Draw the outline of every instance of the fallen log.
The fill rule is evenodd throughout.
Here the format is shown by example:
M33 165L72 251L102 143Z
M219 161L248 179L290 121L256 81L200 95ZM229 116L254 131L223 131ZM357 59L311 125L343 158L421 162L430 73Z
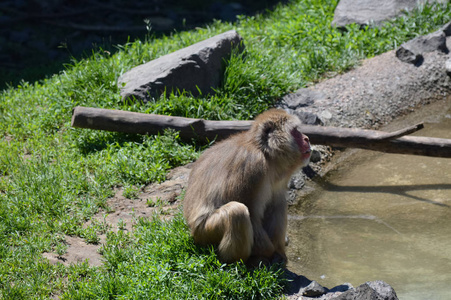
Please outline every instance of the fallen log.
M169 128L179 131L180 137L185 140L198 139L210 141L223 139L233 134L249 129L253 121L211 121L207 120L139 113L115 110L83 107L74 107L71 125L73 127L150 135L158 134ZM412 136L403 136L423 128L422 123L391 133L371 130L303 125L301 131L309 137L312 144L318 144L336 147L345 147L366 149L385 152L451 158L451 140L447 139Z
M210 121L201 119L197 119L169 116L131 112L116 110L94 108L82 107L74 107L71 125L73 127L93 129L127 133L134 133L146 135L155 135L169 128L179 131L180 137L185 140L197 139L201 139L209 141L224 139L232 134L247 130L251 127L252 121Z

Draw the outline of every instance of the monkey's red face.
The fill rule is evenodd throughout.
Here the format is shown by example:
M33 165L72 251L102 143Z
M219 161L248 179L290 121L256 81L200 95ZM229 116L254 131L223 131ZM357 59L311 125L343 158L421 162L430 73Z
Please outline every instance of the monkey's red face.
M297 128L294 128L291 130L291 134L296 142L299 150L301 153L303 161L304 159L308 163L309 158L310 160L311 152L311 146L308 137L300 132L299 132Z

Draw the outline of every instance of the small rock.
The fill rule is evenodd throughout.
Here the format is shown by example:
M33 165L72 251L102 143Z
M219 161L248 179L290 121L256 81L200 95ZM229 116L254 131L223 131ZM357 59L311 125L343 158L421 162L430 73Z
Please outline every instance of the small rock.
M289 189L287 193L287 197L286 199L288 204L291 205L295 203L296 203L296 202L298 198L298 195L295 190Z
M312 281L308 286L300 290L300 294L304 295L302 296L313 297L317 297L327 293L328 290L322 286L317 282L316 281Z
M415 8L421 3L427 2L424 0L362 0L341 0L336 7L334 14L334 19L332 23L333 26L342 27L354 23L361 25L367 25L373 23L377 25L382 23L383 21L391 19L403 13L404 10L410 10Z
M445 68L447 75L451 76L451 59L448 59L445 63Z
M321 160L321 153L319 151L315 150L313 150L311 154L310 161L311 162L313 163L318 162Z
M299 190L303 188L305 184L305 181L301 173L299 172L298 172L291 177L289 184L289 188Z
M330 120L332 117L333 116L331 112L327 110L323 110L319 115L320 119L323 120Z
M300 89L294 93L290 94L287 95L282 98L282 103L286 106L291 109L295 109L312 105L315 101L324 98L324 96L321 92L312 90L308 88L302 88Z
M300 119L303 124L308 125L322 125L322 121L321 120L317 115L313 113L296 110L293 113Z

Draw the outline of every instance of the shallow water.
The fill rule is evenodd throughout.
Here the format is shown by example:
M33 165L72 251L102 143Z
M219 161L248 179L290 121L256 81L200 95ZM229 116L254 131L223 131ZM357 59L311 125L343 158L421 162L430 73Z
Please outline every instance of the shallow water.
M287 252L289 260L288 268L293 271L330 288L348 281L355 286L371 280L383 280L392 285L400 299L451 299L451 159L446 159L407 155L391 154L360 150L354 151L352 155L340 163L336 169L330 172L314 193L301 200L297 206L290 208L288 231L290 242ZM425 129L419 131L416 135L447 138L451 139L451 98L446 101L437 103L391 125L394 129L425 120Z

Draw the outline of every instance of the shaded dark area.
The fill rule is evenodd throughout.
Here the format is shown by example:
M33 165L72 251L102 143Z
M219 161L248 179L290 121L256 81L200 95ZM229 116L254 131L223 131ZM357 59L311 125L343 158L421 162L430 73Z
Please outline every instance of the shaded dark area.
M138 39L144 39L148 31L146 20L150 21L151 33L157 36L177 31L187 30L202 26L211 22L215 19L226 21L235 21L237 15L252 15L272 8L278 3L288 2L284 0L247 0L223 1L195 0L191 1L179 0L137 0L133 1L115 0L108 1L96 0L5 0L0 2L0 88L4 88L8 85L16 86L22 79L32 82L61 71L64 67L63 63L69 63L72 57L78 59L91 55L93 49L101 49L111 52L116 51L115 45L121 44Z

